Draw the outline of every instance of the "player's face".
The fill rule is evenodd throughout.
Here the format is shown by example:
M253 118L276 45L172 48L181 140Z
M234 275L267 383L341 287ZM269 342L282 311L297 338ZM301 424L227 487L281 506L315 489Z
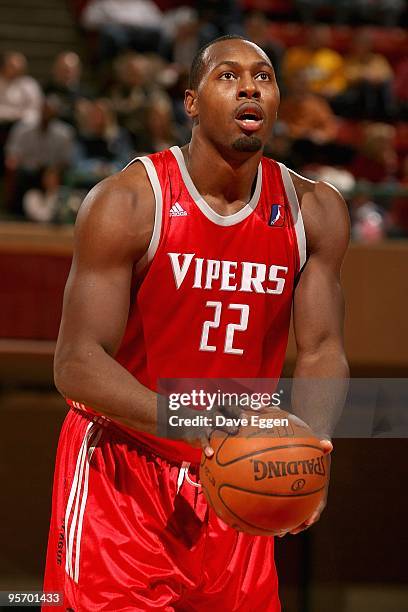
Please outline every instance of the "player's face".
M206 68L197 90L192 108L200 127L200 132L220 149L226 148L238 152L251 153L261 150L269 138L276 116L279 103L279 92L271 62L262 50L250 42L239 40L218 42L207 50Z

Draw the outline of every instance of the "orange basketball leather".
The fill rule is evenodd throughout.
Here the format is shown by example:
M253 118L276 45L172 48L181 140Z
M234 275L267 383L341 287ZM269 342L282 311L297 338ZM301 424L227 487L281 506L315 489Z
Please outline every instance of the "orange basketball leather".
M327 462L320 447L318 440L307 425L295 417L280 410L272 410L267 414L274 418L288 418L289 423L288 427L275 427L270 436L262 429L247 427L242 429L240 435L230 436L217 430L211 438L211 444L215 451L214 456L209 459L203 454L200 469L200 479L208 502L225 522L236 528L250 533L272 535L298 526L312 514L324 495L327 478Z

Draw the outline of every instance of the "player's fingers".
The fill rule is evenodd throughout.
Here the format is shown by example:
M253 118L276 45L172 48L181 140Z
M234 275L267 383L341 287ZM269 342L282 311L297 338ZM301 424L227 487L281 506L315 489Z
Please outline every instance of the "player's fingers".
M200 441L203 451L206 456L206 457L210 458L212 457L214 453L214 449L211 447L210 442L210 438L211 430L204 430L200 435Z
M319 520L322 511L323 510L319 508L318 510L313 513L311 517L310 517L305 521L298 527L293 530L290 531L290 534L295 535L303 531L311 526L316 522Z
M296 535L310 527L312 525L307 525L306 522L304 522L298 527L294 529L289 532L292 535Z
M333 450L333 445L331 441L327 439L321 439L320 442L321 447L324 452L324 454L328 454L332 452Z
M324 509L319 507L318 510L316 510L310 518L305 521L305 525L308 526L310 526L319 520L320 517L323 510Z

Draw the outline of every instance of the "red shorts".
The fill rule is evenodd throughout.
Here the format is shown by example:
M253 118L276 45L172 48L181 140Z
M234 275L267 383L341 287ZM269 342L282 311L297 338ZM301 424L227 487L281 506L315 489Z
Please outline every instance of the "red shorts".
M53 503L44 586L44 591L61 591L64 596L64 608L46 607L42 610L71 609L75 612L92 612L107 610L111 612L213 610L252 612L279 612L278 584L273 555L273 538L239 533L222 522L208 506L197 482L197 466L181 466L153 454L110 424L101 425L98 420L71 409L64 423L59 443L54 484Z

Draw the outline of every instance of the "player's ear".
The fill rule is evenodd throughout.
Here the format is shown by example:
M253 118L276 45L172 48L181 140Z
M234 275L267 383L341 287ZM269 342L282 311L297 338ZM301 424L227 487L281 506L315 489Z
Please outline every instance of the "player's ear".
M198 102L196 90L188 89L185 92L184 104L186 112L189 117L194 120L198 117Z

